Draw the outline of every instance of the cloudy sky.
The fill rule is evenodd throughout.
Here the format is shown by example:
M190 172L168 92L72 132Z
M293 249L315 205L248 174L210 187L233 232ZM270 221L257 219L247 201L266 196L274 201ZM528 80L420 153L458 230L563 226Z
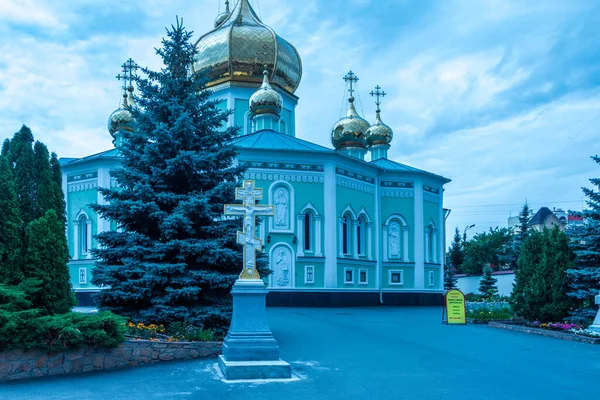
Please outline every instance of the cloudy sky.
M583 202L581 187L600 171L588 157L600 152L600 2L581 0L372 0L252 0L252 4L265 23L296 46L303 60L304 76L298 91L297 136L330 147L330 126L339 118L344 94L343 75L351 68L359 77L359 111L373 121L375 105L368 93L378 83L388 94L382 106L382 119L395 130L389 158L449 177L454 181L446 186L445 207L453 209L448 221L448 231L476 224L470 233L486 230L491 226L506 226L508 215L516 215L526 199L536 211L541 206L579 210ZM223 0L189 0L2 0L0 23L0 140L11 136L23 123L31 127L35 136L62 157L79 157L112 148L105 120L120 102L120 85L114 78L123 62L130 57L143 67L160 68L160 62L154 51L164 33L164 27L174 23L176 15L183 17L185 26L197 36L211 29Z

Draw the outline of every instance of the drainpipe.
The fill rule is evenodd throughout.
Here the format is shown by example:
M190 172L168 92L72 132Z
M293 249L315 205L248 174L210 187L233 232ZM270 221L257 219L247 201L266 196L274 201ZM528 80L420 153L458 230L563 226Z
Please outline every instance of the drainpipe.
M379 273L379 277L378 281L379 285L379 303L383 305L383 281L382 258L381 233L381 212L380 189L380 178L381 172L379 172L376 179L375 198L376 213L375 214L375 229L376 237L375 241L377 245L377 266Z

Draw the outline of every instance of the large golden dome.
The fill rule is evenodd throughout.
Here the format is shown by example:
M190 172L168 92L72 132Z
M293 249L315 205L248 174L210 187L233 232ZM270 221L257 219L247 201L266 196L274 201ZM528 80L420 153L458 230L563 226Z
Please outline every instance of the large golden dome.
M393 138L393 132L391 128L387 125L382 122L380 115L380 111L381 110L377 109L376 114L376 120L375 124L368 128L365 134L366 140L369 147L379 145L385 145L389 146Z
M366 148L367 144L366 141L365 132L369 129L370 125L366 120L359 116L354 106L354 97L349 97L349 105L346 116L339 120L332 128L331 140L333 145L336 150L352 147L361 148Z
M265 68L270 71L269 81L283 89L289 93L293 93L299 85L302 73L302 66L300 57L296 49L289 43L280 37L268 26L261 22L247 0L239 0L234 8L227 18L222 21L218 21L219 25L212 31L200 37L196 44L198 52L194 61L193 70L197 73L206 73L208 81L205 86L210 87L227 81L248 82L260 84L264 78L262 73Z

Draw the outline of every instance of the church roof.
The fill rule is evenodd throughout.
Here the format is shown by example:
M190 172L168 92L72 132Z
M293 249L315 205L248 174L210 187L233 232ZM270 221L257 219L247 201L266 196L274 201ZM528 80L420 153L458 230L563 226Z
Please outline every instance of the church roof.
M409 172L423 174L435 177L443 180L447 183L451 181L451 180L442 176L423 170L403 164L385 158L382 158L369 162L387 171L392 171Z
M233 140L232 144L237 147L249 149L280 150L303 151L326 153L336 153L334 150L285 134L270 130L262 130L257 132L239 137Z
M122 156L121 152L116 148L114 148L109 150L98 153L81 158L61 158L59 161L62 167L80 163L85 162L101 159L121 158Z

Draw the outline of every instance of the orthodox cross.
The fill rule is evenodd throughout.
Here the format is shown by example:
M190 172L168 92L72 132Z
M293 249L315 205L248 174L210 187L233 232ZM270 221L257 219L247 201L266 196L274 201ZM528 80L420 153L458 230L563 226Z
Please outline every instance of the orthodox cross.
M380 86L378 84L375 88L375 90L370 92L370 95L375 97L376 99L376 101L375 102L377 106L377 110L379 110L379 107L381 103L381 98L386 96L386 95L385 91L382 91Z
M354 88L353 85L360 79L351 71L343 77L344 81L349 82L350 86L349 90L350 94L350 97L353 97Z
M254 180L244 180L242 188L236 188L235 200L243 200L243 205L231 204L224 205L224 215L244 215L243 232L237 231L237 243L243 245L244 266L239 279L261 279L256 267L256 251L262 251L262 241L256 237L255 220L256 216L270 216L274 215L274 205L257 205L256 201L262 199L262 189L256 189Z
M122 69L123 75L119 74L115 77L119 80L123 80L123 91L127 90L127 86L132 86L132 82L134 78L134 72L138 69L138 65L130 58L122 65ZM127 81L129 81L129 85L127 85Z

